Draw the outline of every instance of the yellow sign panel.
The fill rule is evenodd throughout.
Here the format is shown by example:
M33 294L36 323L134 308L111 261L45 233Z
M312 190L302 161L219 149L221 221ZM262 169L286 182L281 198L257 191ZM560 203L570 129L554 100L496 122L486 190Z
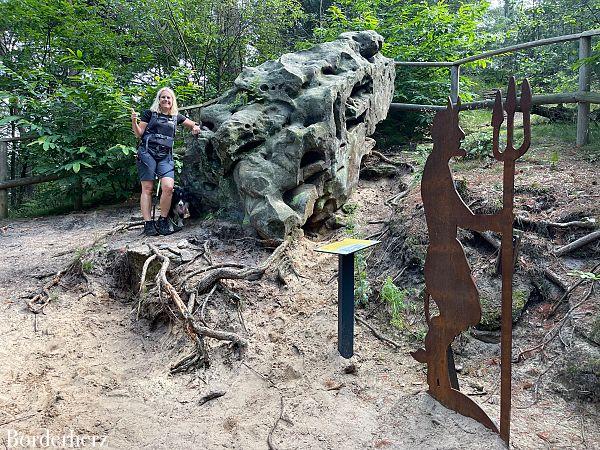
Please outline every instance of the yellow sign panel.
M324 246L317 248L316 251L327 253L343 255L348 255L380 243L381 242L376 240L372 240L354 239L348 238L341 241L336 242L328 244Z

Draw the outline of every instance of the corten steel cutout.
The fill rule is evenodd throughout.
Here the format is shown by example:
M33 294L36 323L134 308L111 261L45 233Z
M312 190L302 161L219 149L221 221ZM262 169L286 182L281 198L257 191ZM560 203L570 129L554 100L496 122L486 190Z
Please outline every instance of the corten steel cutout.
M523 113L524 142L517 150L513 146L514 117L517 107L515 80L511 76L505 107L507 115L507 144L504 152L499 151L500 128L504 120L501 93L497 91L492 121L493 129L493 154L496 159L504 162L503 189L503 207L500 213L489 215L474 214L458 194L448 163L452 156L465 156L466 152L460 149L460 142L465 136L458 122L460 100L454 106L449 99L447 108L437 113L432 126L433 149L425 164L421 186L421 191L429 237L429 244L424 268L425 284L425 315L429 329L425 339L425 348L412 353L414 358L428 365L427 376L430 394L446 407L473 418L497 433L497 426L476 403L458 390L450 345L457 335L480 322L481 310L478 291L462 246L457 237L457 227L481 231L491 230L502 234L501 260L502 268L501 389L500 436L508 444L510 431L512 320L513 234L513 208L515 161L526 152L530 144L530 120L531 90L527 79L522 82L520 107ZM439 310L439 315L430 318L429 303L432 298Z

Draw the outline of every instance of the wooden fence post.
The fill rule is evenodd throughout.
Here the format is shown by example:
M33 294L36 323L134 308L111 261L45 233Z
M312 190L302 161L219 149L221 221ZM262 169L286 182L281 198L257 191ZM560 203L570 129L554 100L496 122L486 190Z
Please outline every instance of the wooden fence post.
M450 97L452 102L456 104L459 94L459 87L460 69L460 65L452 65L451 68L451 76Z
M0 182L7 180L8 173L7 142L2 141L0 144ZM0 191L0 219L6 219L8 216L8 189L4 189Z
M577 130L576 145L581 146L589 143L589 126L590 102L578 102L577 125ZM587 63L583 63L579 68L579 92L590 92L590 65ZM580 60L591 57L591 36L582 36L579 40L579 58Z

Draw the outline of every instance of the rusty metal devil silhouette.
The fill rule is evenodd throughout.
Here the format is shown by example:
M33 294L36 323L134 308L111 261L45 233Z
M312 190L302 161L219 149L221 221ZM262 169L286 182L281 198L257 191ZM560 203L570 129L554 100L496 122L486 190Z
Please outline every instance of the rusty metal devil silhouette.
M462 246L457 237L457 227L480 231L490 230L502 234L501 262L502 266L502 327L501 410L500 433L505 442L509 440L511 362L513 249L512 245L515 160L525 154L530 142L530 119L531 91L527 80L523 81L520 103L523 112L524 142L518 150L512 146L515 113L517 109L515 82L511 77L509 84L505 109L507 113L507 145L504 152L499 151L500 128L504 120L502 100L500 92L496 94L492 123L493 127L493 152L496 159L504 162L503 205L498 214L474 214L457 192L449 165L450 157L466 155L459 145L465 136L459 124L460 99L455 106L448 100L447 108L436 113L432 129L433 149L426 162L422 177L421 192L429 237L429 244L424 267L425 287L425 314L429 329L425 339L425 347L412 353L414 358L428 365L427 379L430 394L445 406L478 421L498 433L498 428L477 403L459 391L450 344L462 332L478 324L481 318L481 308L478 291ZM432 298L440 313L434 317L430 317L429 304Z

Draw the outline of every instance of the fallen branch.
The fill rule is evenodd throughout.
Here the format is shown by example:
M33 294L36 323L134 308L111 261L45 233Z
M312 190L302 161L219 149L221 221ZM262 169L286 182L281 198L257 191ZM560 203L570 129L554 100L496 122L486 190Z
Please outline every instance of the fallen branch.
M201 406L208 402L209 401L219 398L225 395L227 393L224 391L215 391L209 393L204 396L199 400L198 405Z
M564 282L562 281L558 275L549 269L545 269L544 274L548 280L549 280L558 286L564 291L565 291L569 290L569 286Z
M573 242L562 247L553 252L555 256L559 257L572 252L600 238L600 230L598 230L578 239Z
M389 344L396 348L401 348L401 345L394 341L384 336L376 330L376 329L363 319L361 318L357 315L355 315L355 317L356 321L360 323L369 329L374 335L374 336L380 340Z

